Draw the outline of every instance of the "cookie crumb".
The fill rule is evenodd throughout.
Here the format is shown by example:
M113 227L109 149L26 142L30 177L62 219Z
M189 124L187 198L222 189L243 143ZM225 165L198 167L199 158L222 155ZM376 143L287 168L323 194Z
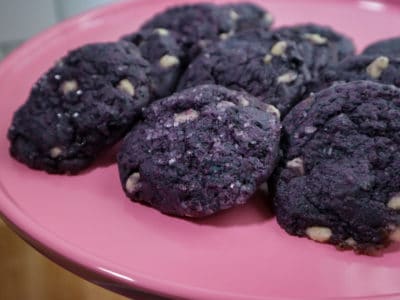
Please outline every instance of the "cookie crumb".
M384 70L389 66L389 58L385 56L380 56L377 58L369 64L366 70L366 71L368 74L370 76L375 79L379 78Z
M304 163L302 158L298 157L299 158L295 158L287 162L286 165L287 168L293 171L300 176L303 176L305 172L304 167Z
M331 238L332 234L332 230L326 227L314 226L312 227L307 228L305 232L308 237L313 240L319 242L326 242Z
M273 18L272 14L268 13L265 13L263 18L265 21L266 22L269 24L271 24L274 20L274 16Z
M133 96L135 95L135 89L131 82L127 79L124 79L120 81L117 87L119 89L122 91L126 92L128 95Z
M221 40L225 40L234 35L235 34L231 31L227 33L221 33L219 36Z
M67 80L69 81L65 81L62 83L60 88L63 93L63 94L67 94L76 91L78 88L78 82L75 80Z
M356 242L353 238L349 238L345 240L345 244L349 246L354 248L357 244Z
M128 193L131 193L129 194L136 192L141 186L140 182L139 184L140 177L140 173L136 172L130 175L126 181L125 187Z
M311 134L317 131L317 128L313 126L307 126L304 128L304 132L307 134Z
M176 56L170 55L167 54L167 55L162 56L159 62L160 64L163 68L169 68L173 66L178 65L180 62L178 58Z
M174 125L175 127L181 124L182 123L193 121L199 117L199 112L193 109L189 109L187 110L177 114L174 114Z

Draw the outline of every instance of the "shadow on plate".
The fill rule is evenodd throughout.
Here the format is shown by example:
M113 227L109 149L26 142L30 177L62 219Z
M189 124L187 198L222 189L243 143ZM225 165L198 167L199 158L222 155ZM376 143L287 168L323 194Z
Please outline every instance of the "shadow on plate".
M212 216L207 217L202 219L187 219L190 221L197 224L205 226L222 227L240 226L247 225L251 225L256 224L263 223L270 220L274 217L272 210L272 202L270 198L266 196L261 192L257 192L246 204L230 209L220 212Z

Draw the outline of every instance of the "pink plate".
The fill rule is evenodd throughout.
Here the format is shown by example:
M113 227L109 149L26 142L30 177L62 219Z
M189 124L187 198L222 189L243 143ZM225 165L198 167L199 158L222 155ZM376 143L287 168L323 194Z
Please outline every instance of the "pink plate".
M66 51L88 42L114 40L123 34L133 30L148 17L167 6L189 1L165 0L151 1L139 0L120 3L84 14L54 27L26 43L1 63L0 70L0 166L0 210L2 215L19 234L43 253L68 269L100 285L129 296L137 296L138 291L176 298L205 299L302 299L339 298L400 299L400 246L395 244L378 257L359 256L349 251L341 252L332 247L287 235L277 224L275 219L258 198L247 205L201 221L190 221L165 216L150 208L128 201L121 190L115 164L107 164L106 157L92 169L79 176L51 176L42 172L30 170L9 157L6 133L14 111L25 100L34 81ZM400 35L400 3L396 1L271 0L264 1L254 1L269 8L276 18L278 25L312 21L331 25L353 37L359 49L376 39Z

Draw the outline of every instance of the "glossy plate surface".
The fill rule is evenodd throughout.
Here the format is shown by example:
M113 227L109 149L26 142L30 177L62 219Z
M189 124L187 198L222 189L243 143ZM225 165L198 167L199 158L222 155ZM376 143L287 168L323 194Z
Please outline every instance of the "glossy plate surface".
M89 12L54 27L26 43L2 62L0 66L0 211L9 224L38 249L63 266L105 287L133 296L136 289L166 296L200 299L308 299L358 297L363 298L400 299L400 247L394 244L379 257L358 256L351 252L339 252L333 247L290 236L280 229L272 215L258 198L247 205L201 221L189 221L165 216L150 208L128 201L121 190L116 167L105 158L92 169L78 176L51 176L39 171L33 171L11 159L8 154L8 143L5 136L14 111L26 98L32 85L41 74L68 50L88 42L113 40L135 29L148 17L167 6L189 1L164 0L152 1L139 0L120 3ZM276 25L289 24L310 21L331 25L353 37L359 49L376 39L400 35L400 2L310 0L294 1L278 0L262 1L254 1L269 8L277 20Z

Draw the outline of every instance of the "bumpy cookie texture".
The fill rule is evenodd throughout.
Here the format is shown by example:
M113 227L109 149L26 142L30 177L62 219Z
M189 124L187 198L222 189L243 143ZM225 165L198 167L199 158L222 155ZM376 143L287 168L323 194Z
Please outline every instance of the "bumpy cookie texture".
M304 64L302 56L299 52L297 47L294 43L282 40L272 44L268 47L255 43L233 39L221 42L207 49L192 62L182 77L177 90L180 90L202 84L211 83L225 86L234 90L245 91L257 97L264 102L276 106L284 116L289 109L302 99L306 91L306 85L311 79L308 69Z
M198 4L191 4L172 7L156 15L143 25L141 29L154 29L161 28L176 32L181 37L179 41L190 58L194 57L204 48L215 41L232 34L235 29L235 21L231 18L228 10L221 9L215 5L208 3L200 3Z
M295 42L299 48L303 57L305 63L310 70L313 79L317 80L322 72L329 66L334 65L345 58L354 55L355 49L351 39L342 34L335 31L329 27L313 24L303 24L299 25L282 27L270 32L259 30L253 30L236 34L232 39L237 39L246 40L254 43L258 42L268 47L277 40L289 40Z
M169 95L175 90L178 80L187 64L187 59L182 47L178 44L179 36L175 33L163 28L144 30L123 37L123 39L131 42L138 46L143 57L151 63L151 69L150 78L152 82L152 86L155 93L156 98L162 98Z
M400 58L400 37L394 37L396 38L392 38L378 41L369 45L363 50L362 54L369 55L378 55L389 56L393 57Z
M392 240L399 240L400 210L400 179L398 175L400 168L400 90L392 86L366 81L355 81L347 83L338 84L313 95L299 104L288 114L283 123L284 129L284 145L285 159L278 171L275 201L277 219L280 225L290 234L308 237L316 241L331 243L343 248L351 248L361 252L367 252L385 246Z
M141 56L136 46L127 42L105 43L87 45L72 51L41 77L33 87L27 101L15 114L8 135L11 144L10 151L11 155L31 168L44 170L50 173L76 173L88 166L101 151L118 141L131 127L141 113L141 109L151 100L150 86L148 77L149 65Z
M271 13L256 5L252 3L246 2L240 2L238 3L234 3L222 5L221 8L222 9L228 10L230 18L234 21L235 25L235 31L238 32L255 28L262 28L266 30L270 28L273 22L273 17Z
M231 207L245 203L256 190L258 186L268 178L276 164L281 125L276 108L258 101L253 97L245 93L232 91L220 86L204 85L178 93L153 103L146 111L145 121L134 128L125 140L118 156L118 162L121 182L126 193L132 200L148 204L167 214L190 217L203 217Z
M359 55L361 56L348 57L337 65L331 68L328 68L321 77L321 81L318 86L319 89L326 87L337 81L342 81L347 82L357 80L369 80L387 84L392 84L400 87L400 58L398 59L386 56Z

